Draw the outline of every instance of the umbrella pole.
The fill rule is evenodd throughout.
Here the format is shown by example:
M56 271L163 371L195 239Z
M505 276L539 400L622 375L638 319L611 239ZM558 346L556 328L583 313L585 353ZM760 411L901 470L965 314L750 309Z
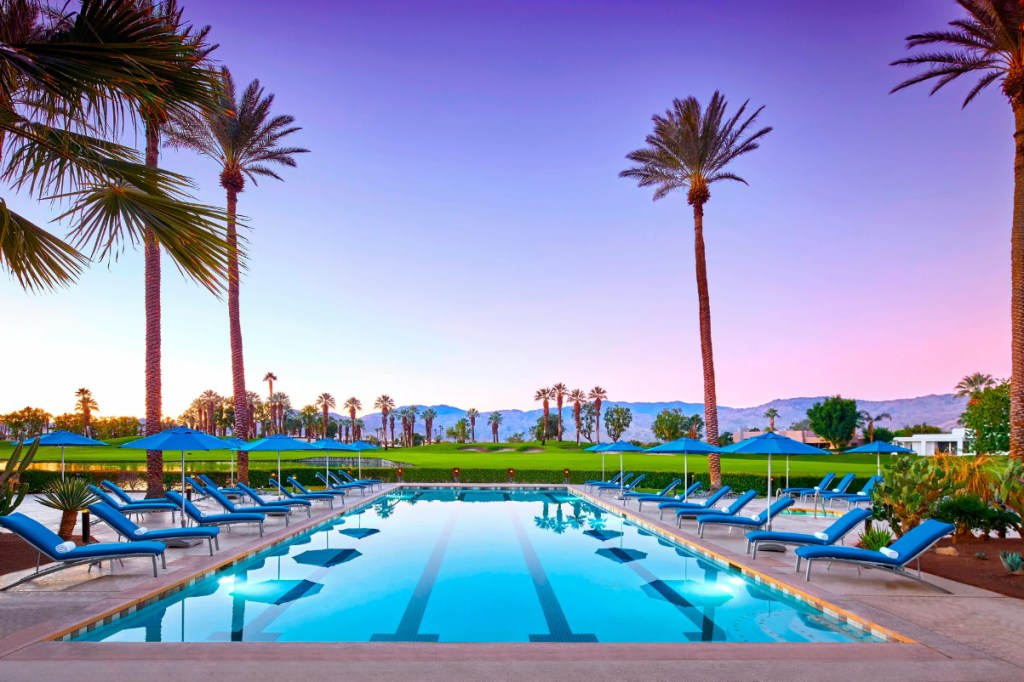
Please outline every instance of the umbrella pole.
M61 480L63 481L65 478L65 446L61 444Z
M623 454L624 453L620 452L620 497L623 501L624 506L625 505L623 475L624 470L623 461Z
M879 452L875 454L877 454L877 459L876 474L881 477L880 457L881 453Z
M786 488L790 488L790 457L787 453L786 460Z
M358 453L358 463L357 478L361 480L361 451L362 453L361 449Z
M768 495L767 500L768 508L769 510L772 502L772 487L771 464L771 455L769 452L768 459ZM770 532L771 529L771 517L769 512L767 528Z
M279 485L281 481L281 453L278 449L278 478L277 478ZM278 491L278 499L280 500L282 497L282 495L279 488Z
M684 479L683 483L684 493L684 502L688 501L688 489L689 485L688 466L688 457L687 453L684 453Z
M330 475L329 464L330 466L329 457L329 450L325 449L325 490L330 490L330 480L329 473Z
M185 527L186 520L185 513L185 452L183 448L181 451L181 495L182 503L180 513L180 522L182 527Z
M603 452L602 453L602 473L601 477L602 481L606 481L605 464L605 456Z

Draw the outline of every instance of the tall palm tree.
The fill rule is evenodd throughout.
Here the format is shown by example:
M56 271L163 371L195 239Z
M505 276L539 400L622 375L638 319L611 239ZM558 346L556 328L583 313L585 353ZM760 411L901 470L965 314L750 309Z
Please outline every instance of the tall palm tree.
M274 393L273 388L273 382L279 379L276 376L273 372L267 372L262 380L269 383L268 394L268 401L270 402L271 414L273 414L273 397Z
M475 408L471 408L467 411L466 415L469 421L470 427L470 442L476 442L475 435L475 424L476 420L479 416L479 411Z
M329 422L329 410L335 407L336 403L334 398L329 392L324 392L319 395L314 404L322 410L322 438L327 438L327 429Z
M395 429L395 414L394 410L390 410L388 416L389 420L390 432L390 438L392 445L394 445Z
M82 387L76 390L75 394L76 398L76 409L82 413L83 417L83 427L84 435L92 438L91 415L93 411L98 411L98 405L93 396L90 389Z
M770 419L769 430L773 432L775 431L775 419L779 416L779 412L777 408L771 407L766 409L763 415L766 418Z
M349 416L353 424L355 424L357 411L362 409L362 403L355 397L351 397L345 401L343 407L348 410Z
M381 412L382 440L385 450L388 446L387 431L386 425L388 418L390 412L394 409L395 405L394 400L387 394L383 394L375 400L374 408ZM393 425L394 421L392 417L392 439L393 437Z
M589 393L589 398L594 404L596 419L596 431L597 443L600 444L600 419L602 402L607 398L607 394L606 390L599 386L595 386Z
M416 418L419 413L419 408L415 405L410 405L406 410L409 422L408 429L408 439L409 447L413 447L415 444L415 428Z
M584 390L576 388L572 390L568 396L573 405L573 414L575 423L576 435L576 441L578 447L581 441L581 430L582 404L587 401L587 396Z
M208 389L201 394L200 400L206 412L205 423L207 433L211 435L216 435L215 409L223 400L221 396L211 389Z
M955 386L957 397L968 397L982 390L995 386L996 382L991 375L978 372L964 376L962 380Z
M285 431L285 418L286 414L291 408L291 404L289 396L283 392L275 392L269 397L272 405L271 412L271 419L275 426L274 430L279 433Z
M562 413L563 403L569 389L564 383L559 382L552 386L556 401L558 417L558 439L561 443L563 439L563 417Z
M542 444L546 444L546 440L548 433L548 421L550 410L550 400L554 398L554 393L551 388L545 387L536 391L534 401L542 401L543 415L543 419L541 431L541 440Z
M499 411L492 411L488 417L488 423L490 424L492 432L492 438L494 443L499 443L499 428L503 420L503 414Z
M223 67L220 72L219 105L216 109L182 116L168 126L168 141L174 146L192 149L216 162L220 168L220 185L226 191L228 259L228 307L233 389L235 398L235 421L237 430L244 429L245 420L245 375L239 303L239 251L236 223L238 194L244 190L246 177L256 186L258 176L281 180L272 166L296 166L293 156L309 150L279 146L281 140L299 130L291 116L270 116L273 95L266 95L258 80L251 81L238 99L234 82L228 69ZM243 452L239 457L239 478L248 481L248 454Z
M858 416L858 425L864 429L868 438L868 442L874 442L874 422L893 419L891 414L883 412L876 415L872 415L866 411L859 411Z
M704 403L707 441L716 446L718 439L717 402L713 356L711 320L703 230L704 206L711 198L710 185L720 181L747 182L727 168L735 159L758 148L760 140L773 129L767 127L750 132L764 106L745 117L747 102L742 105L731 118L726 118L727 100L716 90L705 110L695 97L674 100L671 108L663 115L653 115L654 132L646 137L647 146L627 154L627 159L637 164L621 172L619 176L637 180L639 187L655 187L653 200L659 200L675 190L685 190L688 204L693 208L696 272L699 309L699 321L704 380ZM718 454L711 454L708 458L712 487L721 487L721 468Z
M426 440L428 444L432 444L432 435L433 423L437 416L437 412L432 408L425 408L421 415L424 421L426 436Z
M1011 232L1011 358L1010 405L1010 457L1024 458L1024 145L1019 141L1024 132L1024 30L1024 6L1017 0L957 0L965 15L950 22L949 29L910 35L906 40L908 49L923 47L927 50L899 60L892 64L923 69L893 88L893 92L921 83L932 82L931 95L962 76L977 77L963 101L964 107L993 83L998 83L1011 108L1014 119L1014 187Z

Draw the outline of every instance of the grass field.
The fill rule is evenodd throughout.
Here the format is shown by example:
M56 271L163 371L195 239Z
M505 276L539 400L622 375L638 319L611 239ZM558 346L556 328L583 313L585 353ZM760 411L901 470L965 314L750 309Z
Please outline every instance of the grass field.
M573 443L549 443L545 447L537 443L513 444L476 444L464 445L448 443L410 448L397 448L363 453L367 457L380 457L419 467L460 467L464 469L482 468L553 469L593 470L601 467L601 454L584 452ZM843 471L865 476L875 473L875 455L839 455L790 458L790 472L794 475L822 475L827 471ZM101 466L108 463L113 468L144 464L146 452L116 447L134 438L109 440L111 447L68 447L65 452L66 461L70 464ZM649 471L682 472L683 456L657 456L641 454L624 454L625 468ZM722 468L725 473L767 473L767 457L744 455L722 457ZM227 450L187 453L188 462L228 463L233 453ZM256 452L249 454L252 468L268 468L277 461L277 452ZM60 462L60 448L44 446L35 457L38 463ZM320 451L281 452L284 461L323 456ZM694 473L707 472L706 457L689 456L689 470ZM609 470L618 468L619 455L608 454L605 463ZM785 472L785 458L773 458L773 472ZM173 464L180 460L180 452L165 452L166 463ZM350 453L336 452L332 456L350 456ZM0 449L0 458L4 457L4 450Z

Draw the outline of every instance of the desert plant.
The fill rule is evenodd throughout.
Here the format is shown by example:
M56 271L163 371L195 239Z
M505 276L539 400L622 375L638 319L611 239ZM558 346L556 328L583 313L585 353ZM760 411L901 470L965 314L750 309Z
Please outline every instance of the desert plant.
M873 496L875 518L886 521L897 537L916 526L929 514L937 501L952 494L955 490L949 479L949 473L935 466L932 458L925 458L914 455L893 456L883 480L876 485Z
M874 527L869 530L862 532L859 537L861 545L865 548L870 550L877 551L884 547L886 547L893 541L893 535L891 531L887 529L878 527Z
M78 478L69 478L52 482L43 492L39 503L50 508L60 510L62 514L58 535L65 541L70 540L76 521L78 512L91 504L98 502L99 498L90 490L88 481Z
M945 497L938 501L934 506L931 513L932 518L953 524L956 528L953 538L954 543L965 538L972 537L975 530L986 532L990 524L990 510L994 512L987 503L975 494L964 493Z
M28 483L22 480L21 476L32 461L39 447L38 440L33 440L27 451L23 455L24 446L21 442L15 446L0 477L0 515L7 515L13 512L20 505L29 489Z
M986 552L982 551L980 551L975 553L975 559L980 560L987 560L988 557Z
M1015 512L1018 518L1024 517L1024 462L1016 459L1010 458L1002 471L993 477L990 486L994 502L1002 508ZM1020 521L1015 525L1010 523L1019 533L1022 529Z
M959 492L976 496L987 504L993 500L991 485L994 478L993 459L989 455L980 454L970 457L966 457L948 454L934 455L931 461L933 468L945 474L954 488Z
M1000 551L999 555L1000 561L1006 569L1008 573L1016 575L1024 575L1024 560L1022 560L1021 554L1017 552Z

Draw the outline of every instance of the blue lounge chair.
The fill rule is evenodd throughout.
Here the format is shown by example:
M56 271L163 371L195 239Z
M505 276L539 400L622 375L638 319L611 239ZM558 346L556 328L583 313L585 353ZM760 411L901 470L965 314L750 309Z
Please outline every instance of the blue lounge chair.
M345 502L344 497L348 491L335 489L328 485L322 493L314 493L307 488L293 476L289 476L287 482L291 485L303 495L320 494L328 494L334 497L340 497L343 505Z
M747 533L747 550L755 560L759 543L769 543L798 546L830 546L838 542L846 535L861 523L871 517L873 511L857 507L837 519L828 527L822 531L813 534L760 530L752 531Z
M613 478L606 480L588 480L584 482L584 488L585 490L596 485L603 484L618 484L619 479L625 475L632 476L632 472L619 472Z
M283 486L272 476L269 479L271 485L281 494L287 499L300 500L305 500L311 502L319 501L327 503L332 510L333 506L334 495L327 493L308 493L296 494L289 491Z
M643 494L637 495L638 505L638 509L642 511L642 506L645 502L650 503L681 502L687 502L690 496L693 496L702 486L701 481L696 481L682 493L672 496L662 496L650 494L645 495Z
M829 485L835 480L835 474L830 472L825 475L818 485L810 488L806 487L790 487L782 489L778 491L780 496L785 495L790 495L802 498L815 495L817 492L827 490Z
M611 490L612 491L617 491L622 490L624 493L632 491L636 486L646 478L647 474L641 474L627 483L624 481L618 485L612 484L603 484L595 486L598 496L602 496L604 492Z
M336 490L345 491L358 489L365 496L365 490L368 486L364 484L356 484L342 483L340 479L333 473L328 471L330 479L326 478L323 473L317 471L315 475L329 490Z
M671 497L674 491L682 481L677 478L672 481L656 495L662 497ZM646 497L651 495L651 493L644 493L633 491L625 493L625 499L633 498Z
M733 516L737 514L758 496L756 490L748 490L731 502L727 507L720 509L709 508L707 509L678 508L675 512L677 520L677 526L681 527L682 518L695 518L699 516Z
M725 485L701 501L670 501L659 503L660 514L659 518L663 519L665 511L671 509L694 509L698 511L711 509L716 503L732 491L731 486Z
M697 515L696 520L700 537L704 537L704 530L707 525L746 528L759 530L767 526L772 518L794 504L793 498L786 497L777 500L757 515L749 516L739 516L735 514L727 515L723 514L707 515Z
M346 482L354 484L369 484L371 488L375 485L380 489L382 489L383 480L374 478L370 479L356 479L347 472L339 468L338 473L344 478Z
M182 528L174 528L150 530L139 526L115 509L104 503L98 503L89 506L90 512L105 523L121 537L131 541L141 541L152 540L157 541L205 539L208 543L211 557L213 555L215 542L219 550L219 529L214 527Z
M105 543L77 546L71 542L65 542L56 534L35 520L23 514L17 512L4 516L0 516L0 526L14 533L35 548L41 557L45 556L57 564L41 571L37 562L36 571L4 587L0 591L4 591L42 576L77 565L99 563L104 560L110 560L140 557L151 557L154 577L158 576L157 557L161 558L166 566L164 554L166 546L160 542L144 541L124 543Z
M242 507L236 505L230 500L220 491L214 488L208 487L205 490L210 497L229 513L258 513L273 516L283 517L285 521L285 526L289 525L289 521L290 507L283 505L258 505Z
M253 501L258 505L263 507L276 506L282 506L292 508L301 507L307 511L307 517L311 516L311 508L312 504L309 500L295 499L282 499L271 501L266 500L255 490L243 483L239 482L237 487L241 490Z
M821 547L809 546L797 547L796 552L797 558L796 569L799 570L801 560L807 560L805 580L810 580L811 570L814 561L822 561L850 563L860 567L886 569L896 574L922 583L942 592L948 593L948 591L921 578L920 557L944 537L955 531L955 525L932 519L928 519L906 533L890 546L878 551L852 547L838 546ZM917 575L915 576L904 569L912 562L917 562Z
M216 527L225 526L230 530L231 525L246 523L258 523L260 537L264 535L264 528L265 514L252 512L220 513L211 513L203 512L190 501L182 499L181 495L175 491L167 491L165 495L171 502L184 509L186 515L193 522L200 526L212 526Z
M138 501L145 501L143 500L136 500L133 498L119 486L113 482L105 479L106 480L101 481L100 487L112 494L121 502L127 504L131 504Z
M831 509L837 499L846 502L848 509L859 502L871 502L871 497L873 489L877 483L881 480L881 476L871 476L859 492L853 493L849 493L829 492L821 494L822 504L827 500Z
M170 512L172 516L172 524L175 520L178 508L166 500L142 500L120 503L104 490L96 485L89 484L90 491L103 502L109 505L123 514L127 515L134 514L140 514L155 512Z
M198 478L206 488L213 487L219 490L226 495L230 497L243 497L244 495L242 491L237 487L219 486L208 474L199 474Z

